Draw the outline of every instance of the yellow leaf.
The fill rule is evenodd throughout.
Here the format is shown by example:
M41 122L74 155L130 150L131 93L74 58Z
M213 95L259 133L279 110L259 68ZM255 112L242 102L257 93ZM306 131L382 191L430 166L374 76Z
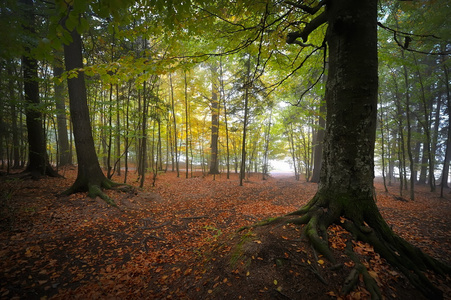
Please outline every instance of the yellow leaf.
M318 263L322 265L323 263L324 265L324 260L320 259L319 261L318 259Z
M273 281L274 285L277 285L279 283L277 282L279 281L275 280Z
M378 274L374 271L370 271L372 270L368 271L369 275L375 279L379 278L378 277Z

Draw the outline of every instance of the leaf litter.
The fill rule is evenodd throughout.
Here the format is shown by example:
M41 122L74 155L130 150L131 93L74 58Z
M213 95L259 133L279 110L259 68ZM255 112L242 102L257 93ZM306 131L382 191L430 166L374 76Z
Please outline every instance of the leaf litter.
M356 289L346 296L341 294L341 286L355 263L342 254L350 235L336 224L328 228L329 244L342 268L336 268L318 254L302 239L300 228L292 225L259 227L237 233L238 228L254 224L260 220L289 213L307 202L316 192L316 184L298 181L288 177L272 177L264 181L256 173L240 188L237 174L231 174L230 180L224 174L214 177L197 174L190 179L177 178L175 173L169 172L158 177L156 186L128 192L106 191L118 204L118 208L109 206L101 199L92 199L81 193L65 197L58 196L75 178L76 170L65 170L65 178L48 178L36 181L1 178L0 231L0 299L7 299L151 299L238 299L242 298L275 299L369 299L361 278ZM451 212L451 203L449 193L444 200L420 186L415 201L397 201L397 186L390 187L389 193L384 193L380 183L376 182L378 206L389 224L402 237L436 258L451 264L451 236L448 218ZM407 299L420 297L399 271L392 268L367 244L354 242L352 247L381 289L386 299ZM450 279L428 274L429 278L444 291L445 299L451 299Z

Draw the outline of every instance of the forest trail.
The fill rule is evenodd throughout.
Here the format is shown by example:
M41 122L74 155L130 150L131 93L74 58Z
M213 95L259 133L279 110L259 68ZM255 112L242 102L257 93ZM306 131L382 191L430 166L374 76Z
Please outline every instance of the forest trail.
M177 178L175 173L169 172L158 177L155 187L150 187L150 177L144 189L133 192L106 191L117 202L118 208L110 207L101 199L89 199L82 193L60 198L59 193L70 185L76 174L75 170L65 170L65 178L48 178L36 181L0 177L1 202L0 207L0 299L19 298L23 299L104 298L130 299L153 298L221 298L256 295L261 299L278 299L275 295L295 295L296 290L290 291L286 287L301 281L299 275L288 277L278 277L278 286L285 288L279 291L262 280L277 280L269 276L280 276L277 270L262 269L262 265L251 264L248 270L226 266L239 228L269 217L279 216L295 210L310 199L316 191L316 184L297 181L293 177L275 176L263 181L260 175L251 175L240 188L237 174L231 174L230 180L223 174L212 177L197 173L191 178ZM377 182L378 205L383 215L396 232L434 257L451 263L451 226L448 221L451 210L450 193L444 199L428 192L426 187L419 187L416 201L399 201L392 195L398 195L397 186L390 187L390 194L382 193L382 186ZM253 244L260 246L260 242L270 246L271 251L283 251L280 255L296 255L303 252L295 228L278 228L265 235L260 231L256 231ZM376 271L390 295L415 295L415 291L379 258ZM328 288L311 272L302 272L311 297L322 295L325 300L340 293L333 289L334 283L343 283L345 274L338 273L330 278ZM251 249L263 260L279 255L273 252L261 253L263 248ZM251 278L246 274L258 274L263 271L267 276L258 276L259 282L250 283ZM435 282L447 285L451 282L436 277ZM357 292L364 300L365 292L362 286ZM296 272L294 264L292 269L282 273ZM337 242L340 235L337 228ZM448 286L447 295L451 294Z

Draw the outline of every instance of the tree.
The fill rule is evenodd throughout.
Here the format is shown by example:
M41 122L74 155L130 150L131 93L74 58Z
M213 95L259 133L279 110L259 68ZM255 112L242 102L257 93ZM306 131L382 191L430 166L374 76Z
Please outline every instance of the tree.
M377 1L342 0L344 1L321 1L318 6L312 7L285 1L307 13L314 15L320 11L302 30L289 34L288 43L306 43L310 33L324 23L328 24L325 41L329 54L328 75L326 87L326 103L327 109L322 170L317 193L306 205L290 215L299 216L288 221L297 224L305 224L304 231L313 246L329 260L335 263L335 259L327 244L326 228L333 223L337 223L349 231L357 238L373 245L376 251L390 263L400 269L418 289L431 298L442 298L441 291L432 285L422 272L427 269L440 273L451 272L449 267L431 258L395 234L382 217L375 203L373 183L374 173L374 155L378 86L377 29ZM361 265L356 269L363 275L373 299L381 299L380 293L374 281ZM323 4L326 8L321 11Z
M26 121L28 134L29 156L28 164L26 168L25 172L30 172L33 178L37 178L42 175L57 176L57 174L52 168L48 160L48 156L46 150L46 143L44 131L42 114L40 110L40 100L38 76L38 62L31 54L31 45L25 46L25 53L22 57L22 67L23 71L24 87L26 106ZM33 8L33 1L29 0L22 0L25 11L25 22L30 22L23 26L31 36L35 34L35 20Z
M218 100L218 90L217 77L218 75L217 70L217 66L213 64L210 65L211 75L211 98L210 102L211 108L211 144L210 167L209 174L219 174L218 161L218 148L219 126L219 122L220 100Z
M63 193L68 194L79 192L88 192L88 196L93 197L99 196L111 205L115 203L102 190L102 188L110 188L116 185L105 176L100 166L95 149L90 119L89 110L87 103L87 95L84 76L82 50L82 39L76 28L70 30L71 43L64 45L64 53L66 70L69 74L67 79L69 94L71 119L73 124L73 131L78 163L78 171L76 180L70 188ZM69 30L66 25L63 20L64 27Z
M62 83L55 83L54 87L55 99L55 103L57 111L58 138L58 166L64 166L72 164L72 159L70 150L68 137L67 130L67 123L65 102L64 95L64 87ZM56 62L53 69L54 75L57 81L64 71L63 68L58 65L60 62Z

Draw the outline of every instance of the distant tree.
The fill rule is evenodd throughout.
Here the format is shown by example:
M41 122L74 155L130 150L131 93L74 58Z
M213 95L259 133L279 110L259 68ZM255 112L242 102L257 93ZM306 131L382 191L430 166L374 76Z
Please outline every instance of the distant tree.
M64 94L64 85L61 83L55 83L54 88L55 105L57 110L56 114L57 116L58 138L58 165L61 166L72 165L72 160L69 142L67 128L67 121L65 101ZM58 64L63 62L55 62L54 69L53 67L54 77L58 78L54 81L57 81L64 71L63 67L58 65Z
M211 147L210 160L210 167L209 174L219 174L218 153L219 148L218 147L219 129L220 99L218 99L218 85L217 80L218 72L217 67L213 64L210 65L212 86L211 95L210 105L211 111L211 142L210 149Z

